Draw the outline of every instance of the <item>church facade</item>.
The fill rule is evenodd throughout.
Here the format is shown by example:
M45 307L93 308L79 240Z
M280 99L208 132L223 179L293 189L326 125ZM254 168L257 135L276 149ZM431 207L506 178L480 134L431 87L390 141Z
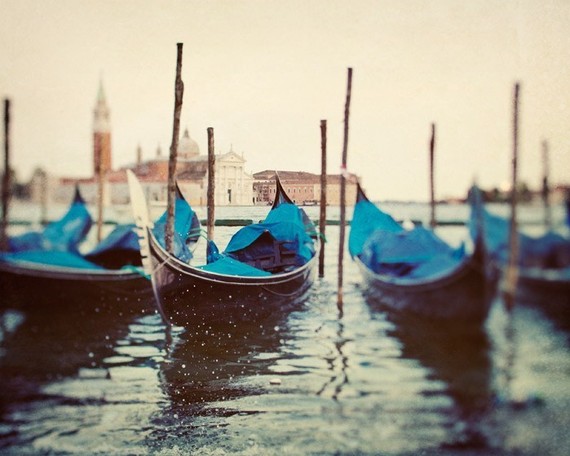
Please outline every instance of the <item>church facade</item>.
M215 204L221 206L253 205L253 176L245 171L246 159L231 149L228 153L215 154L214 172ZM208 167L208 154L201 154L198 144L191 138L187 128L179 142L176 169L176 178L180 188L188 202L194 206L203 206L207 204ZM141 182L149 201L166 202L166 185L168 178L168 157L162 155L159 148L156 158L144 162L140 161L135 165L127 167L135 173Z

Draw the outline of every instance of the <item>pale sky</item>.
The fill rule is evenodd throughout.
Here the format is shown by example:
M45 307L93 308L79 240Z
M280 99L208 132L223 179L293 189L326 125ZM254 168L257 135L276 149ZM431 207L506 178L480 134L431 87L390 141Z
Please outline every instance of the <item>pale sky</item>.
M145 159L153 157L159 144L167 155L172 136L176 42L185 43L182 76L185 86L181 128L187 127L203 153L207 153L207 127L214 127L216 152L243 152L248 172L276 169L320 172L320 119L328 120L328 173L339 173L348 66L354 68L347 169L360 176L371 199L428 200L428 147L431 122L436 123L436 197L463 196L474 179L485 188L509 182L512 145L512 95L515 82L521 82L520 178L537 188L541 179L541 140L550 141L551 183L570 183L570 1L562 0L425 0L223 0L118 0L0 0L0 96L12 99L12 164L24 181L38 165L59 176L87 176L91 175L93 110L99 83L102 78L111 113L113 167L133 162L139 143Z

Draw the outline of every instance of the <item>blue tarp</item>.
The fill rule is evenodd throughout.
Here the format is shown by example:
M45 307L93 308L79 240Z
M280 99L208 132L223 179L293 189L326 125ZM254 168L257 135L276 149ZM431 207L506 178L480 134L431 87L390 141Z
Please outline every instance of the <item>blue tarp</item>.
M136 225L132 224L125 224L121 225L117 225L110 234L103 239L93 250L89 252L86 256L92 256L100 254L116 248L124 250L128 250L139 251L139 247L138 236L136 232Z
M570 266L570 240L554 232L550 231L541 236L534 237L518 232L519 266L532 266L554 268L561 268ZM504 263L508 261L509 251L510 221L502 217L492 214L485 210L483 214L483 229L485 245L491 256L500 262Z
M137 234L134 231L134 225L119 225L89 253L84 255L76 251L66 251L41 249L25 250L17 252L0 253L0 261L24 261L34 263L80 269L119 269L125 266L141 266L141 260Z
M51 223L46 226L42 232L29 232L9 239L9 252L18 252L30 250L63 251L78 252L78 246L85 238L93 223L84 201L79 192L78 187L76 190L74 200L68 211L60 220Z
M133 224L126 224L122 225L117 225L110 234L103 239L95 248L84 256L88 260L109 269L118 269L126 265L138 266L142 266L142 260L140 254L140 248L136 231L136 226Z
M420 227L407 231L389 215L385 213L364 197L362 192L362 198L356 203L350 228L349 243L349 251L351 255L359 257L364 264L375 273L389 275L393 277L418 279L431 277L440 275L457 267L463 259L465 254L463 245L458 249L454 249L437 236L430 230Z
M208 264L200 268L218 273L241 276L263 276L304 265L314 256L315 251L314 242L311 237L316 231L314 226L299 207L293 204L285 202L270 211L264 222L243 227L231 238L224 252L220 254L217 247L213 241L208 242L207 258ZM282 260L287 257L287 261Z
M105 269L85 259L79 254L71 252L36 250L28 250L30 251L0 253L0 261L13 262L23 261L32 263L57 266L79 269Z
M382 230L377 230L372 233L364 244L361 257L368 256L373 256L376 261L383 263L414 263L425 262L438 255L456 255L455 251L446 243L436 236L433 232L422 227L417 227L409 231L402 231L395 233Z
M315 226L309 218L304 210L292 203L284 202L270 211L263 223L273 223L285 221L298 224L301 227L311 236L315 236L317 232Z
M199 237L201 228L199 220L190 205L183 197L178 189L175 202L175 213L173 244L173 254L182 261L189 262L193 256L189 246L197 241ZM155 236L161 245L165 248L165 232L167 216L166 210L159 219L155 223L153 230Z
M66 215L59 220L48 225L42 233L26 233L10 240L11 253L21 253L20 255L4 254L0 255L0 261L25 261L83 269L119 269L126 266L141 266L140 248L134 224L119 225L92 250L83 256L78 252L78 245L84 239L92 225L92 221L77 188L74 201ZM187 261L192 257L188 245L197 240L200 233L200 222L179 191L176 200L174 245L178 257ZM166 212L157 221L154 230L159 240L163 243Z
M388 274L400 277L404 276L418 278L436 275L446 270L455 268L461 261L464 256L464 248L454 249L437 237L433 232L422 227L417 227L409 231L392 232L381 230L374 231L365 242L360 257L364 264L377 273Z
M271 254L274 249L274 241L280 242L287 251L295 252L297 256L296 266L301 266L310 260L314 254L314 243L310 236L306 233L305 229L297 223L285 222L264 223L266 222L246 226L241 229L232 237L224 252L240 259L254 260L257 257Z
M378 230L382 230L388 232L399 232L404 231L403 227L399 224L389 215L385 213L368 200L363 200L356 203L354 210L350 228L350 233L348 245L351 256L359 256L366 241L373 231Z
M222 255L215 261L199 267L201 269L211 272L222 274L238 276L249 276L253 277L266 276L270 276L271 273L251 266L227 256Z

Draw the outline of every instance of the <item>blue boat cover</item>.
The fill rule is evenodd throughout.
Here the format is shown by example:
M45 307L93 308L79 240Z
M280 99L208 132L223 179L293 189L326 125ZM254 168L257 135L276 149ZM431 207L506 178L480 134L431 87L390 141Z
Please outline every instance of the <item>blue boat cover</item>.
M314 243L303 227L296 223L288 222L280 222L268 223L264 222L262 223L249 225L242 228L232 237L224 252L235 257L246 258L250 260L272 254L274 249L275 241L279 243L288 251L295 252L296 256L295 266L300 266L308 262L314 256ZM264 239L260 238L265 234Z
M238 276L266 276L271 275L271 273L244 263L224 254L220 253L217 246L213 240L208 240L207 245L207 264L197 268L212 272L222 274Z
M173 254L182 261L188 262L192 259L193 255L189 247L197 241L200 235L201 229L200 221L190 205L184 198L178 188L177 190L174 215L175 213L173 243ZM164 249L165 247L165 232L167 216L167 211L165 211L160 218L156 221L153 229L153 233Z
M9 239L9 252L17 252L32 250L61 251L78 252L78 246L85 238L93 223L84 201L80 194L79 189L76 187L74 199L68 211L60 220L51 223L46 226L42 232L29 232Z
M122 224L115 227L111 233L107 236L91 251L84 255L85 259L104 267L108 269L118 269L128 265L133 266L142 266L138 236L136 232L136 226L133 224Z
M385 213L364 197L362 192L362 198L356 203L351 224L351 230L349 238L349 251L352 256L356 256L374 273L387 275L398 278L423 279L441 275L458 267L465 257L465 249L463 245L456 249L451 247L431 231L422 227L416 227L410 231L406 230L389 215Z
M317 231L315 226L303 209L290 202L282 202L277 206L273 207L265 219L263 223L272 223L284 221L295 223L304 228L307 233L312 237L316 236Z
M392 232L383 230L374 230L366 241L359 256L363 263L376 273L393 275L399 277L404 276L418 278L427 277L441 274L444 271L455 268L460 263L464 256L464 245L455 250L430 231L422 227L417 227L409 231Z
M219 258L212 262L202 266L197 267L203 270L220 274L239 276L250 276L255 277L266 276L270 276L272 273L254 267L225 255L220 255Z
M264 222L243 227L231 238L224 252L220 253L213 240L208 242L207 258L208 264L200 268L223 274L242 276L263 276L296 268L305 264L312 259L315 253L314 241L310 236L316 232L314 225L310 221L296 205L286 202L282 202L270 211Z
M518 232L519 266L531 267L564 268L570 266L570 240L555 232L549 231L543 235L535 237ZM510 221L502 217L490 213L484 209L483 214L483 229L485 245L491 257L501 263L507 263L509 256Z
M348 246L351 256L359 256L366 241L373 231L378 230L389 232L401 232L405 229L388 214L382 211L368 199L359 201L355 205L350 228L350 233Z
M34 263L40 265L49 265L86 270L87 269L102 270L104 268L89 261L83 258L80 254L72 252L37 250L28 250L28 251L0 253L0 261L11 262L25 262Z

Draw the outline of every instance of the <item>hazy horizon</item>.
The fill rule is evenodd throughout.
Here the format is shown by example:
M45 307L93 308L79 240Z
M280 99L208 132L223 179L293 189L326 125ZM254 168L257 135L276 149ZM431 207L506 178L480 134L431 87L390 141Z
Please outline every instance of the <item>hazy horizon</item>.
M570 3L558 1L386 1L225 1L138 1L0 0L3 13L0 19L0 95L12 99L11 162L24 182L36 166L62 176L91 176L93 108L102 79L111 113L113 168L134 162L139 144L145 160L154 156L159 145L166 155L171 142L177 41L184 43L183 78L185 85L181 130L187 127L203 153L207 150L206 128L213 127L217 154L232 150L244 154L250 174L269 168L320 173L320 119L328 121L328 173L339 173L348 66L354 68L347 170L360 176L369 196L374 200L425 201L429 198L428 149L431 122L436 123L436 198L462 197L475 179L484 188L500 187L509 182L512 147L512 95L515 82L521 82L519 177L532 188L539 188L542 176L541 141L549 140L552 185L570 183L570 151L567 134L570 117L570 71L564 63L570 52Z

